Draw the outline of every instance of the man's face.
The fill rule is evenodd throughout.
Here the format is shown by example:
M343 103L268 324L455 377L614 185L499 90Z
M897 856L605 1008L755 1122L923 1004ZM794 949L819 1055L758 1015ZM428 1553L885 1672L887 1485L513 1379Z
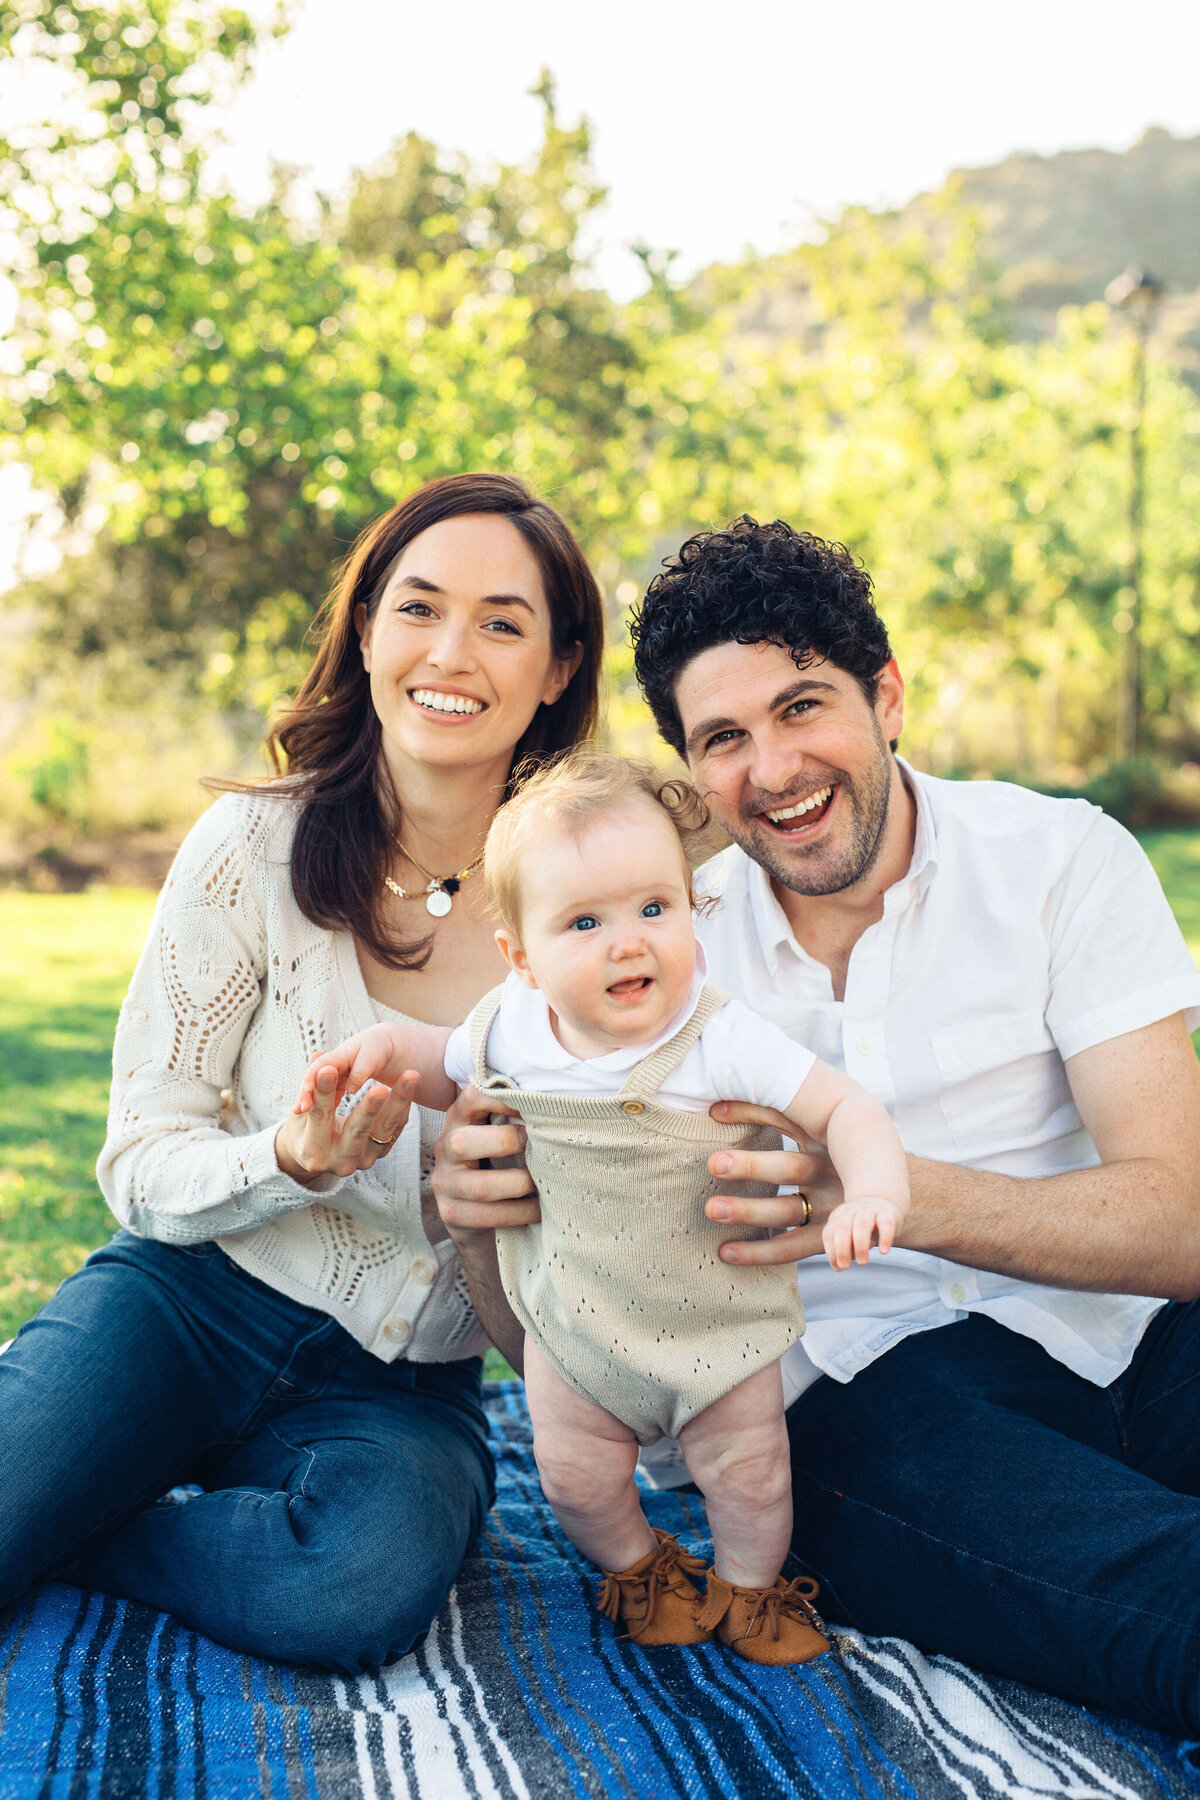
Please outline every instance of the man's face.
M882 673L874 707L851 675L826 660L799 670L786 650L774 644L741 645L730 641L701 652L682 670L675 691L691 774L727 833L781 885L800 895L818 896L844 891L868 873L882 845L895 764L888 746L903 725L903 682L893 660Z

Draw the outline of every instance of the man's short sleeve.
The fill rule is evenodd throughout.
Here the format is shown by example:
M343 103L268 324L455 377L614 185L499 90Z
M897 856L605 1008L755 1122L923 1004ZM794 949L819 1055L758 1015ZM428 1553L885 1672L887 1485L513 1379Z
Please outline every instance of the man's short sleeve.
M705 1029L703 1041L707 1068L718 1096L783 1110L792 1100L817 1060L813 1052L789 1037L780 1028L734 999L719 1010Z
M1096 815L1051 894L1050 935L1050 996L1045 1018L1063 1060L1097 1044L1183 1011L1190 1031L1200 1027L1200 976L1149 860L1133 836L1108 815Z

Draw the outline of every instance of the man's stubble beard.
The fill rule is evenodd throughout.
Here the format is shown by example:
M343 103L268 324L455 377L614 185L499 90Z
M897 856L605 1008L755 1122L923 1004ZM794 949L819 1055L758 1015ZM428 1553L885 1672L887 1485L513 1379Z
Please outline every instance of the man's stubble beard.
M872 721L878 757L867 772L857 780L827 764L823 771L829 781L837 783L850 806L849 837L841 853L831 865L814 868L810 874L794 851L791 856L764 835L754 815L768 809L761 804L752 809L750 816L740 815L736 825L725 825L730 836L770 877L797 895L816 898L850 889L870 871L882 849L889 808L893 757L876 721ZM769 805L778 809L792 803L787 797L770 797ZM824 845L812 858L816 864L828 853Z

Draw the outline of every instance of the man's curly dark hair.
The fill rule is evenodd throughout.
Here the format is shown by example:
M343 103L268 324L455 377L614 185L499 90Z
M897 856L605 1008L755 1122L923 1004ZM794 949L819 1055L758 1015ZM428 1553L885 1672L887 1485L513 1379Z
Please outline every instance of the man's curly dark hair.
M853 676L873 706L880 674L892 655L887 632L871 600L871 576L845 547L796 530L780 519L764 525L744 514L724 530L698 533L689 539L650 584L642 604L633 611L630 627L636 676L663 737L682 757L686 750L674 690L682 669L699 653L720 643L774 643L788 651L799 670L825 658Z

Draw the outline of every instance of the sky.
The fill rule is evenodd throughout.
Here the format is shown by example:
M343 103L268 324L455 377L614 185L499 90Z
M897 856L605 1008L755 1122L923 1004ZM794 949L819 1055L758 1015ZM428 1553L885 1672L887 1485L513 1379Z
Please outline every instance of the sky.
M1017 149L1045 153L1095 145L1124 150L1154 124L1184 136L1200 133L1200 4L1192 0L1006 0L1003 6L972 0L790 0L732 0L721 7L704 0L512 0L301 0L290 36L263 52L257 73L227 116L228 142L215 167L247 199L263 196L271 157L307 168L311 185L332 194L408 129L476 157L513 161L529 154L539 135L539 105L526 93L544 63L555 73L563 119L587 114L595 129L595 165L611 196L602 220L598 277L621 297L637 290L640 269L626 246L637 241L679 251L678 273L794 240L846 203L897 204L942 182L952 168L990 163Z

